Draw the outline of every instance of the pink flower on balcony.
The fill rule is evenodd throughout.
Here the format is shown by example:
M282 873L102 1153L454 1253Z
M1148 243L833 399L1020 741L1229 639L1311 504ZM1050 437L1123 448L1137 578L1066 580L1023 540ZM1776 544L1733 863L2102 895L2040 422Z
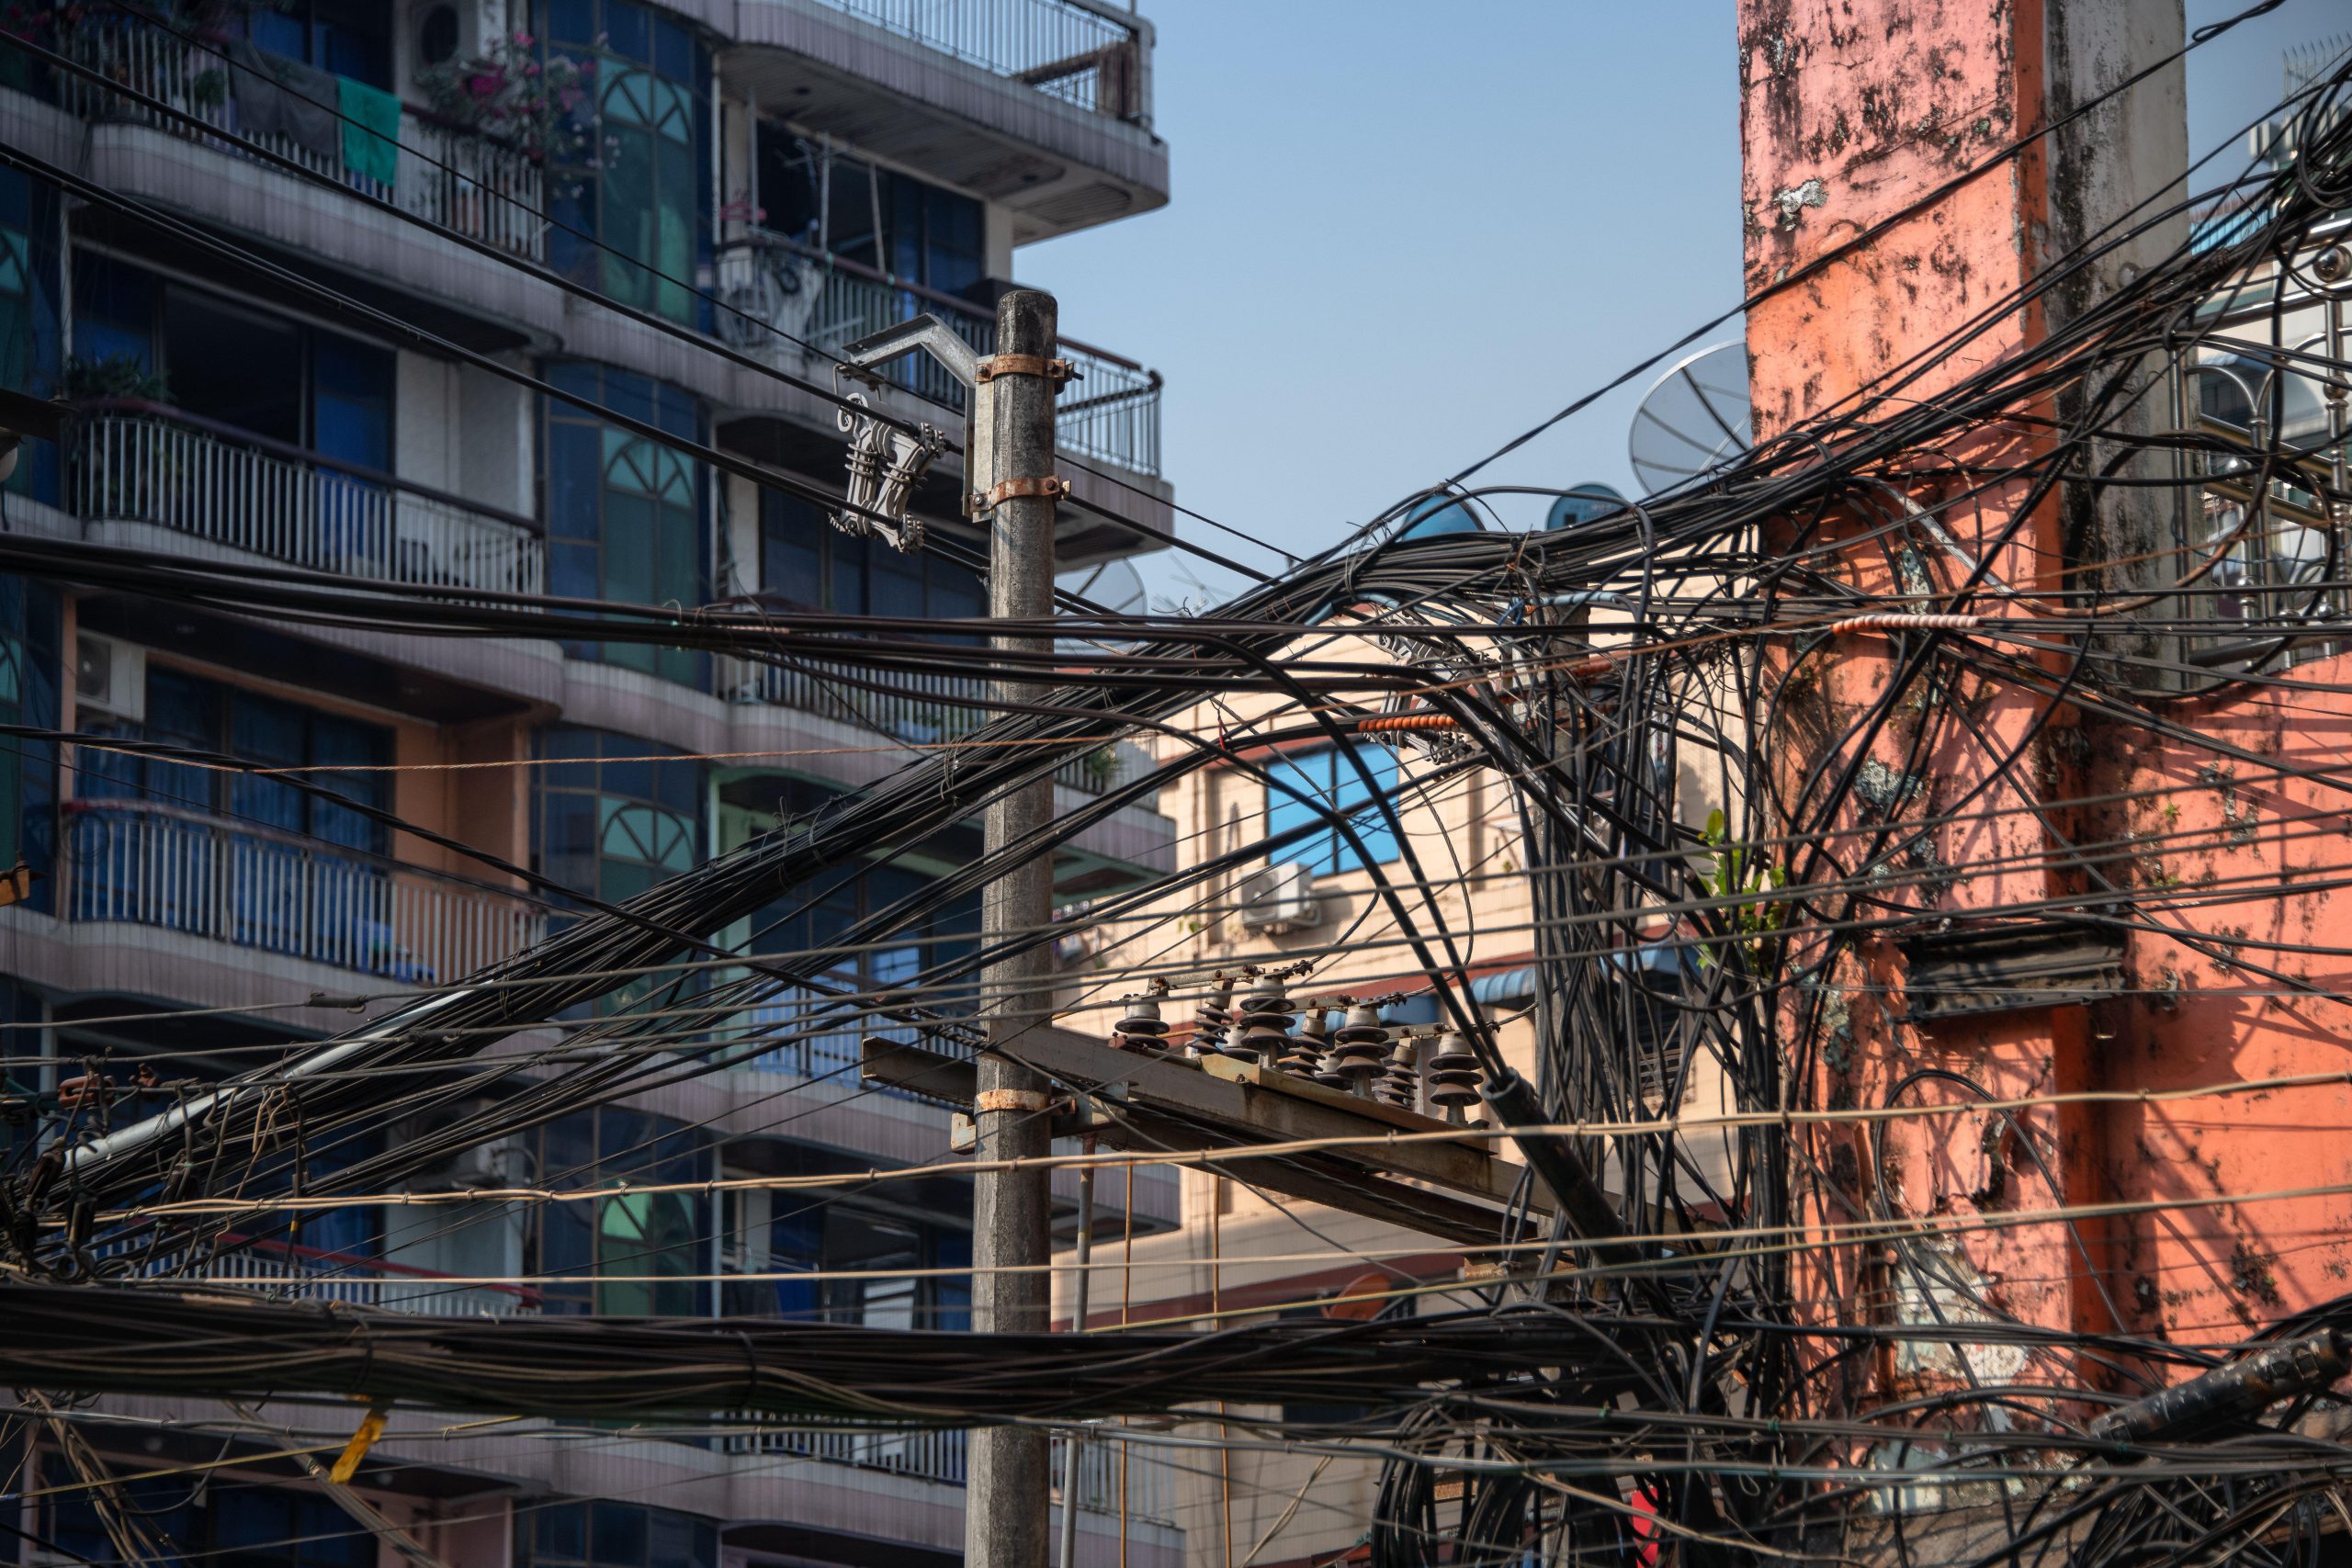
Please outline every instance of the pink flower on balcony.
M469 81L469 90L478 98L486 100L496 96L503 85L503 75L492 73L481 73L474 75Z
M532 35L526 31L518 30L513 35L514 43L519 46L526 48L533 46L535 40Z

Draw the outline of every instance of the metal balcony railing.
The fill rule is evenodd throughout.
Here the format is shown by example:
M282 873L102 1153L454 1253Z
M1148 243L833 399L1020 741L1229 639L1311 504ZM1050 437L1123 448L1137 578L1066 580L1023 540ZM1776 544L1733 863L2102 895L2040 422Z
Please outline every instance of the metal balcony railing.
M440 1315L512 1316L538 1314L537 1293L520 1287L448 1283L439 1273L392 1262L277 1243L256 1243L206 1261L185 1278L246 1288L277 1299L320 1302Z
M824 362L847 344L928 311L983 355L994 353L995 317L963 299L884 276L860 264L769 233L722 247L718 268L722 329L737 342L802 367ZM1057 449L1142 475L1159 476L1162 377L1134 361L1064 336L1057 351L1080 374L1059 395L1057 414ZM966 394L961 385L925 355L901 358L888 369L892 381L918 397L962 411Z
M1151 117L1150 69L1151 39L1148 25L1134 16L1077 0L818 0L820 4L1091 111L1148 127Z
M73 504L83 520L145 523L288 563L362 580L538 593L544 583L544 545L528 518L488 509L427 487L292 447L157 404L119 402L97 405L83 423L73 460Z
M846 720L914 746L961 739L989 720L988 680L979 677L865 671L840 661L800 660L788 666L722 657L716 661L718 694L732 703L770 705ZM1102 795L1133 778L1145 761L1136 748L1106 745L1060 767L1057 782L1089 795ZM876 691L858 682L888 683L889 690Z
M131 1266L139 1278L182 1280L242 1288L278 1300L323 1302L439 1315L513 1316L538 1314L541 1294L526 1286L450 1284L451 1276L391 1261L271 1240L257 1240L232 1234L221 1238L221 1251L194 1262L183 1249L172 1249L137 1258ZM105 1240L89 1248L94 1258L103 1261L130 1255L130 1243Z
M721 1438L722 1450L734 1454L795 1456L889 1472L959 1486L967 1482L967 1434L958 1428L887 1432L812 1423L730 1434ZM1120 1446L1114 1441L1096 1441L1080 1448L1076 1503L1081 1512L1115 1517L1121 1512ZM1129 1452L1124 1489L1126 1517L1133 1522L1166 1524L1171 1517L1165 1468L1140 1452ZM1063 1472L1063 1439L1053 1438L1050 1470L1057 1491ZM761 1418L740 1413L728 1419L750 1422Z
M222 55L153 25L126 17L93 17L64 30L60 50L125 91L66 74L60 83L64 107L83 118L147 124L240 156L238 141L250 141L327 178L393 203L406 211L533 261L544 255L544 187L540 167L520 152L443 123L411 107L402 109L395 181L389 186L345 167L338 133L334 151L322 151L284 135L255 136L240 128L229 66ZM128 95L134 92L167 104L175 113L164 114ZM216 138L194 128L191 119L222 133Z
M744 1007L735 1021L739 1039L772 1042L748 1064L760 1070L841 1085L886 1097L946 1103L895 1086L860 1086L859 1065L864 1039L882 1037L946 1054L962 1055L951 1035L846 1010L816 988L777 984ZM887 951L870 955L876 969L888 970L902 960L904 974L910 976L920 968L920 939L897 953ZM861 981L854 972L840 977L841 988L853 992L888 987L888 980ZM945 1009L953 1004L945 987L932 987L922 1000L925 1009Z
M416 868L222 820L196 811L150 802L82 799L66 803L63 909L71 921L139 924L334 966L401 984L448 982L511 956L544 935L543 914L517 898Z

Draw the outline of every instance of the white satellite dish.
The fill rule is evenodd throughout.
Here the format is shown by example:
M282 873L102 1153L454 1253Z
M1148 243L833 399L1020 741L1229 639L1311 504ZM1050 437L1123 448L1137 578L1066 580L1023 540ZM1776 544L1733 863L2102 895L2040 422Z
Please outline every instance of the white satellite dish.
M1674 366L1652 385L1634 416L1628 451L1635 475L1647 493L1664 492L1727 466L1746 453L1754 443L1746 348L1743 343L1726 343L1696 351Z
M1056 590L1087 601L1118 615L1143 615L1148 611L1148 596L1143 581L1130 559L1119 558L1057 575ZM1101 638L1064 638L1057 646L1064 652L1107 646Z

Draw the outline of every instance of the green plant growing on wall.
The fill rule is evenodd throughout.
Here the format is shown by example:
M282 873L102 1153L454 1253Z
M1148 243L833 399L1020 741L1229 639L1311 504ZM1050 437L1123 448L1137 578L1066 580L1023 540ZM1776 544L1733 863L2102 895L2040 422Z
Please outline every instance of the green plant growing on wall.
M1704 879L1711 897L1726 901L1720 913L1737 938L1752 969L1760 966L1770 954L1786 914L1782 903L1771 896L1787 886L1787 874L1783 867L1758 857L1749 846L1730 841L1726 817L1720 808L1710 811L1702 834L1702 841L1714 851L1712 869ZM1697 952L1702 966L1715 962L1712 951L1702 945Z

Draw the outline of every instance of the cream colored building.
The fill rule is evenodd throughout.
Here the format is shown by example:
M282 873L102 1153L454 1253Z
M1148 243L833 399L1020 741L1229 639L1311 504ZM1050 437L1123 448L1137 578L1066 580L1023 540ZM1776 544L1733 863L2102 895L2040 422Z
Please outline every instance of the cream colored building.
M1288 930L1259 930L1244 909L1249 885L1269 863L1258 856L1164 902L1148 918L1090 932L1090 952L1064 972L1062 1023L1106 1038L1146 976L1164 976L1172 993L1162 1005L1177 1055L1216 976L1310 963L1288 986L1295 1005L1332 997L1405 997L1385 1010L1390 1021L1415 1034L1440 1029L1432 983L1377 887L1384 876L1424 935L1449 932L1508 1061L1532 1077L1536 1046L1524 982L1535 946L1521 818L1511 786L1488 766L1449 766L1419 734L1351 739L1361 761L1395 791L1401 838L1364 813L1357 820L1373 863L1328 829L1276 853L1272 863L1309 867L1313 912ZM1183 1170L1180 1227L1093 1254L1089 1324L1245 1324L1278 1314L1342 1312L1440 1312L1480 1304L1464 1281L1498 1259L1467 1258L1459 1245L1193 1169ZM1219 1450L1216 1421L1135 1437L1128 1474L1150 1463L1197 1568L1344 1562L1375 1509L1376 1461L1284 1450L1246 1425L1282 1411L1235 1408L1226 1429L1235 1445ZM1204 704L1177 727L1187 736L1148 739L1163 762L1199 744L1232 752L1164 789L1159 808L1174 821L1180 868L1240 851L1306 817L1238 761L1253 761L1300 785L1324 781L1344 804L1364 799L1360 775L1330 739L1267 740L1315 722L1286 700L1243 696ZM1294 666L1381 660L1381 643L1361 632L1332 626L1290 649ZM1719 797L1696 762L1679 768L1678 814L1695 827ZM1690 1115L1721 1109L1720 1077L1696 1071L1682 1107ZM1056 1319L1070 1318L1072 1270L1057 1273ZM1100 1179L1113 1201L1121 1178L1114 1168ZM1236 978L1234 1013L1250 984ZM1428 881L1415 882L1408 849Z

